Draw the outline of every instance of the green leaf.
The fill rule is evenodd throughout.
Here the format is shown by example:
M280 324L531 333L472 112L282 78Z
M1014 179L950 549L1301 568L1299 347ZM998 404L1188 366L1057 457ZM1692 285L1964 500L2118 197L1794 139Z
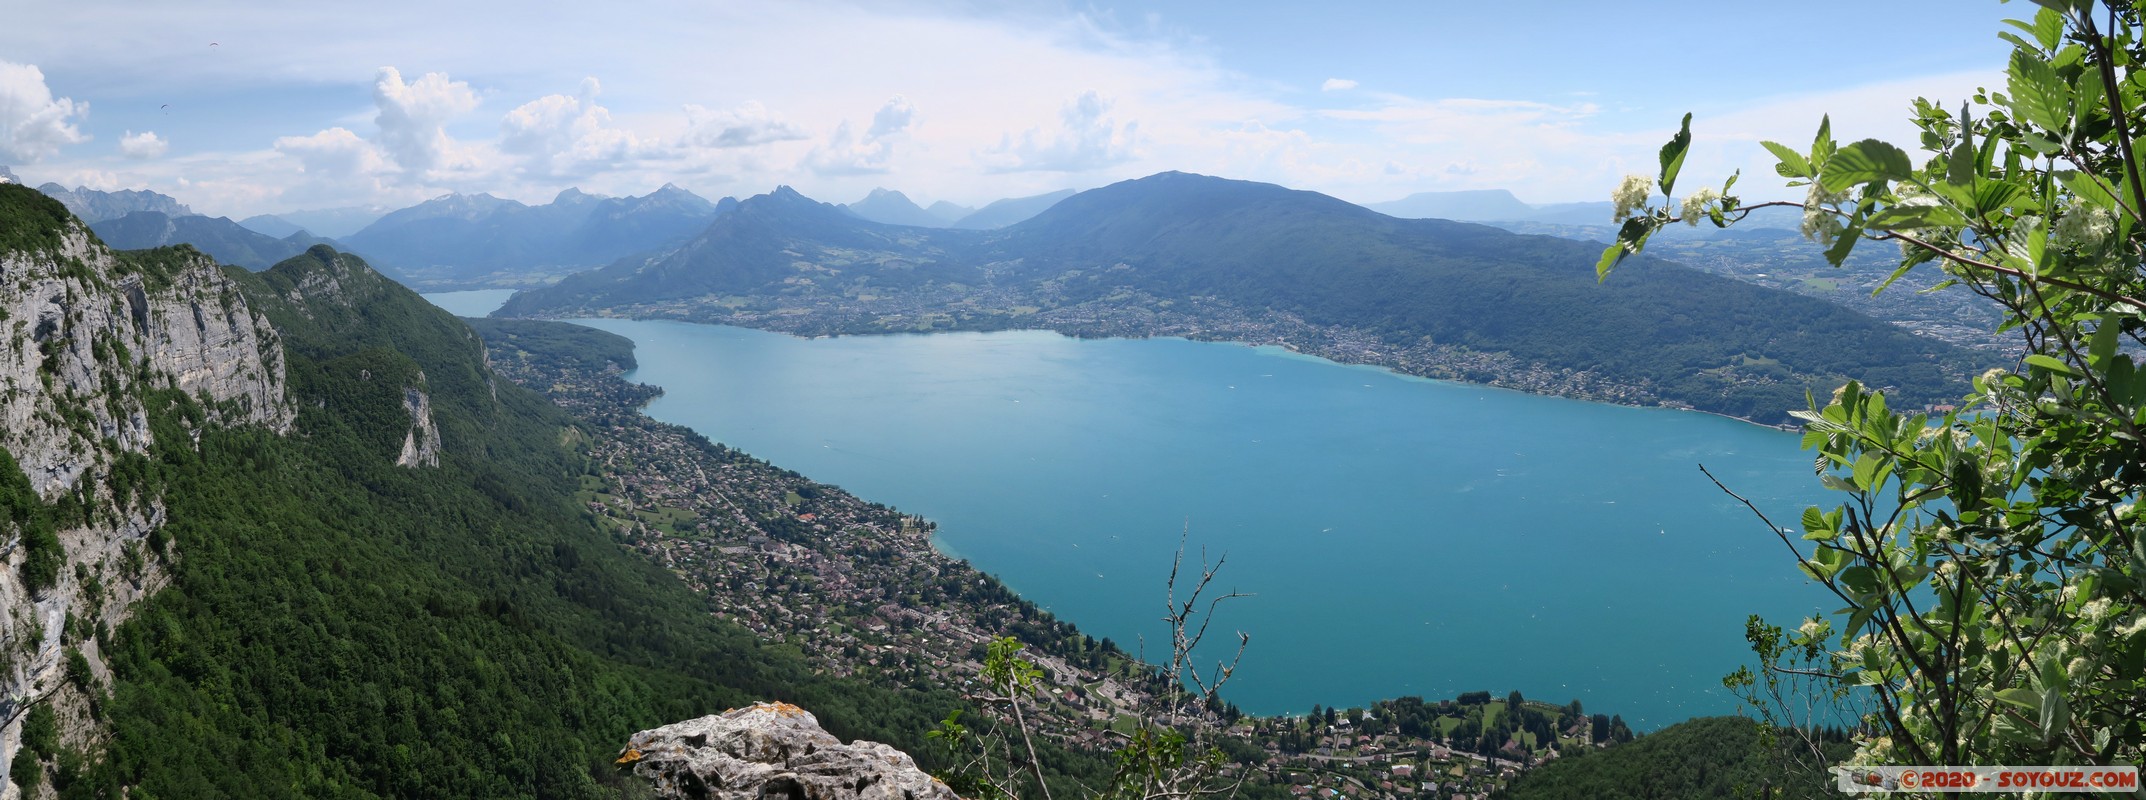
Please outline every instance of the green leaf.
M1987 218L2005 210L2025 191L2022 187L2013 183L1998 181L1990 181L1977 184L1972 195L1973 212L1977 218Z
M1622 245L1613 243L1605 249L1596 266L1599 283L1605 280L1607 276L1626 254Z
M1883 180L1892 181L1906 180L1913 175L1913 164L1906 153L1893 145L1876 139L1866 139L1843 147L1827 160L1819 179L1826 191L1838 193L1856 185Z
M2044 692L2040 709L2040 725L2042 729L2044 743L2052 741L2069 726L2071 718L2068 702L2061 691L2051 689Z
M2106 365L2114 355L2119 342L2120 326L2116 320L2104 317L2099 323L2089 343L2089 351L2090 361L2097 365Z
M1815 176L1817 170L1822 170L1836 150L1830 131L1830 115L1824 115L1821 120L1821 124L1814 138L1812 149L1809 160Z
M1770 141L1761 141L1762 145L1780 160L1775 167L1778 174L1785 178L1808 178L1815 177L1809 161L1805 156L1784 145Z
M1661 169L1659 181L1661 190L1665 196L1670 196L1675 181L1684 163L1691 140L1690 126L1692 115L1688 112L1684 117L1679 131L1660 151L1659 158Z
M1647 239L1654 230L1655 222L1648 217L1633 217L1625 221L1619 231L1617 242L1604 251L1596 266L1599 283L1605 280L1610 271L1627 256L1637 254L1643 251Z
M2030 50L2015 48L2008 70L2009 106L2016 116L2049 131L2060 131L2066 128L2070 117L2071 93L2049 63Z
M1954 148L1948 156L1946 181L1951 185L1964 187L1973 184L1975 177L1976 154L1971 142L1963 136L1962 141Z
M1841 267L1853 249L1860 241L1864 227L1864 218L1859 210L1855 215L1850 218L1845 227L1833 244L1825 253L1825 257L1832 266Z
M2002 690L1995 693L1995 699L2025 709L2038 711L2043 705L2042 694L2032 689L2020 687L2015 687Z
M2054 357L2037 353L2024 356L2024 361L2029 365L2039 367L2049 371L2069 376L2076 376L2077 374L2070 365Z
M1968 221L1949 206L1937 205L1916 205L1910 206L1894 205L1872 215L1866 223L1867 228L1886 231L1944 227L1965 227Z
M1905 262L1897 268L1871 293L1874 298L1895 282L1913 269L1920 262L1911 260Z

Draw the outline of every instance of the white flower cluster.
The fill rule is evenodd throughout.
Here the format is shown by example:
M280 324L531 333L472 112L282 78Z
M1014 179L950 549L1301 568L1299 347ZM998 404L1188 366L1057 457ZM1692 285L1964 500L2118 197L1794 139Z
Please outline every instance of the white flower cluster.
M2106 597L2089 601L2081 608L2080 615L2087 621L2091 623L2099 623L2109 615L2111 603Z
M1682 202L1680 216L1687 225L1696 226L1701 219L1709 216L1710 208L1722 199L1720 192L1711 188L1703 188L1685 197Z
M1806 238L1824 245L1831 245L1844 228L1838 216L1825 207L1848 201L1849 195L1845 192L1827 193L1815 179L1811 184L1804 204L1805 210L1800 231Z
M1621 222L1632 216L1634 211L1644 208L1654 188L1654 179L1639 175L1627 175L1613 194L1612 198L1615 206L1612 222Z
M2140 613L2134 615L2129 621L2117 628L2117 634L2121 637L2130 637L2146 631L2146 613Z
M1806 618L1798 629L1798 634L1803 640L1812 641L1821 639L1830 633L1831 629L1830 621L1813 618Z
M2052 235L2054 243L2059 246L2082 250L2096 249L2115 230L2115 217L2108 210L2095 206L2075 206L2071 211L2058 220Z

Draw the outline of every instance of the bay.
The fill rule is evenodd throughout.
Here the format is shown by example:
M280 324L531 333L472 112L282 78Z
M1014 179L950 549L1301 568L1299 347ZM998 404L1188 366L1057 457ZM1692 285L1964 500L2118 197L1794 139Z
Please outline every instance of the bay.
M1171 555L1185 534L1195 557L1228 555L1217 586L1251 595L1225 604L1215 629L1252 638L1227 698L1251 713L1292 713L1413 693L1434 700L1473 690L1509 691L1622 716L1639 730L1736 709L1719 678L1749 660L1743 622L1755 612L1786 626L1825 607L1822 591L1800 577L1780 540L1698 472L1701 463L1782 523L1823 498L1794 435L1708 415L1590 403L1409 377L1261 348L1180 340L1079 340L1039 331L805 339L752 330L671 321L581 320L635 340L639 368L628 377L666 389L648 412L817 479L938 522L937 546L981 568L1085 631L1155 655L1168 645L1160 622Z

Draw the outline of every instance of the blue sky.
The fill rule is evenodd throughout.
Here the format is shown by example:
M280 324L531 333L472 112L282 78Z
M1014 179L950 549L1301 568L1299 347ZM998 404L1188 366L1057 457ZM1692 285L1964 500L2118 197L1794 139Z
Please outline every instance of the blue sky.
M1396 3L1198 2L885 2L670 0L628 3L383 1L364 4L272 4L227 0L151 5L124 0L77 0L14 10L0 33L0 159L29 181L163 190L207 213L235 215L347 205L402 206L449 191L481 191L538 202L568 186L635 195L672 181L708 196L757 194L783 183L830 202L852 201L877 185L964 204L1105 183L1171 169L1269 181L1371 203L1429 190L1507 188L1531 203L1602 199L1623 172L1643 170L1684 111L1696 112L1699 143L1686 174L1716 177L1735 168L1770 179L1757 139L1806 140L1820 113L1833 112L1840 134L1910 140L1904 104L1916 95L1955 99L2000 80L1999 19L2032 14L2032 5L1956 0L1682 4L1684 8L1607 2Z

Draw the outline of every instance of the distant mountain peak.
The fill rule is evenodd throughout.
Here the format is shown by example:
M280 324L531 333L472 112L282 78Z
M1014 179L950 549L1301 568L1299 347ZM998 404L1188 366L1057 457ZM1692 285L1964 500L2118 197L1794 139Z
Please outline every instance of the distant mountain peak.
M170 196L147 190L100 191L80 186L70 189L49 181L37 190L58 200L85 223L115 219L137 211L155 211L170 217L192 216L197 213Z

